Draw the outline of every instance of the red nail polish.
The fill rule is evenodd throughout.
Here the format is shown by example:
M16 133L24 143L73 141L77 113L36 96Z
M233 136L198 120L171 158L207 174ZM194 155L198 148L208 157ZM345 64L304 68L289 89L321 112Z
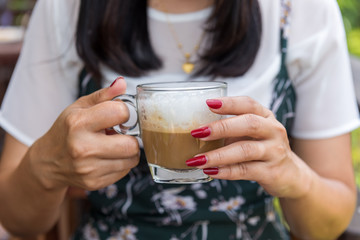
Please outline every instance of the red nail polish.
M187 166L194 167L204 165L207 161L207 159L205 155L200 155L202 156L198 156L187 160L186 162Z
M203 128L196 129L192 131L191 130L191 135L196 138L204 138L210 135L211 133L211 131L209 127L201 127Z
M203 169L204 174L209 175L217 175L219 173L219 169L217 168L205 168L207 169Z
M118 133L114 130L115 129L110 128L106 128L105 130L105 134L108 135L114 135Z
M111 88L118 80L122 79L123 81L124 77L120 76L121 77L116 78L110 86Z
M218 109L222 107L222 101L215 99L208 99L207 101L206 99L206 103L210 108L217 109Z

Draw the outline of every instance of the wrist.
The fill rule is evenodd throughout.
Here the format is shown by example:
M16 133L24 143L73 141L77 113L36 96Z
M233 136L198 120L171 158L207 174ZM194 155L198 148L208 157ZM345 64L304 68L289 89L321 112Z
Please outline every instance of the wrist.
M293 154L293 161L296 167L296 172L298 172L292 176L296 176L294 182L293 180L293 185L291 188L293 189L292 194L285 198L292 199L300 199L304 197L308 196L309 193L313 191L314 185L318 176L307 164L294 153Z
M55 191L59 190L62 191L66 191L68 187L64 184L59 181L60 178L58 177L54 168L55 164L51 157L44 149L48 149L47 146L42 144L40 139L35 142L29 149L22 162L22 167L26 168L31 178L33 178L36 182L43 190L48 191Z

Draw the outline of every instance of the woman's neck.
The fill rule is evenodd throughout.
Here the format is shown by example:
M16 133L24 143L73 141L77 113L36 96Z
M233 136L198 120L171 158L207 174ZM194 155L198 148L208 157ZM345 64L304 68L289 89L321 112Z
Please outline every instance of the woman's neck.
M149 6L155 9L163 12L179 14L193 12L201 10L210 6L213 4L214 0L149 0Z

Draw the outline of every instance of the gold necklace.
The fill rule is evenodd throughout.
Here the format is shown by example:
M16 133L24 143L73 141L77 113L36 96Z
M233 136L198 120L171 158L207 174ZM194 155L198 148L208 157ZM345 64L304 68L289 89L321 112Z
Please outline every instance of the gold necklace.
M190 59L199 49L204 35L204 32L202 33L198 42L194 47L193 51L191 52L186 52L183 47L183 45L179 40L179 38L175 29L169 18L167 9L161 0L160 3L160 4L164 10L164 11L166 18L167 23L172 34L176 42L177 46L177 47L182 54L184 55L185 59L185 63L182 64L182 68L185 73L190 74L193 70L195 66L194 62L191 62Z

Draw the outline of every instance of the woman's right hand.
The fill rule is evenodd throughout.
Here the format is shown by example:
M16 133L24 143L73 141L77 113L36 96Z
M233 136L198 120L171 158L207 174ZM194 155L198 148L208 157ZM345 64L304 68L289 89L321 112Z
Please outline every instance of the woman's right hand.
M124 80L121 76L109 87L80 98L62 112L48 132L30 147L30 168L36 175L39 181L44 188L51 190L73 186L88 190L96 190L109 185L117 181L123 177L134 167L138 164L139 158L139 147L137 139L133 137L119 134L111 135L107 135L104 130L108 128L127 121L129 115L127 107L118 101L109 101L114 97L125 92L127 86Z

